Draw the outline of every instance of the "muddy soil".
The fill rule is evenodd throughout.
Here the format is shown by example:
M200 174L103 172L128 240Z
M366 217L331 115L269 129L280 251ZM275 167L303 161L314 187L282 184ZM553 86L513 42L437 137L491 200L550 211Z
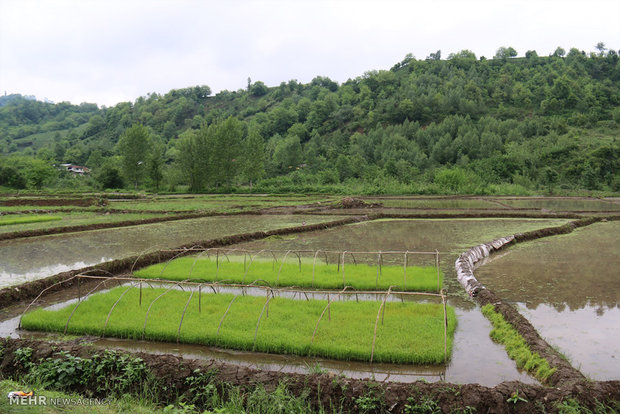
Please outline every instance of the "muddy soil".
M407 384L393 382L377 383L373 381L350 379L323 374L303 375L264 371L212 361L191 360L171 355L154 355L134 352L133 356L142 358L148 367L162 383L162 397L164 404L175 401L176 396L190 392L185 379L197 369L204 372L215 370L215 380L250 390L259 384L272 392L280 382L287 382L289 390L296 395L309 392L308 400L317 408L343 405L343 409L359 412L358 399L371 396L377 399L383 409L393 413L403 413L407 404L412 405L411 397L415 402L426 396L436 401L444 413L469 406L482 413L516 413L555 412L555 405L566 398L575 398L586 406L594 407L597 401L609 403L620 400L620 381L593 382L583 381L564 388L551 388L517 382L505 382L493 388L472 384L462 385L446 383L431 383L419 382ZM15 355L17 349L27 347L34 349L32 361L58 356L56 352L63 351L84 358L90 358L103 350L88 345L86 337L63 343L14 339L0 339L0 346L3 350L3 358L0 364L0 373L7 378L19 378L24 372ZM514 404L507 401L518 391L520 396L527 400ZM73 390L77 392L96 389L93 383Z

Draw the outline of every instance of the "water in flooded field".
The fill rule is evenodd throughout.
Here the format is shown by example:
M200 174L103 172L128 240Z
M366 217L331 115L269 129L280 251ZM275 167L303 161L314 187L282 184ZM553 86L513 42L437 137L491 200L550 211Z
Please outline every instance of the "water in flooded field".
M230 235L298 226L336 220L340 217L305 216L301 215L253 215L241 216L211 217L110 229L4 241L0 242L0 288L50 276L62 271L93 265L104 261L137 255L143 252L175 247L195 241L212 239Z
M365 251L393 250L406 251L439 251L444 254L459 254L471 246L516 233L565 224L570 220L556 219L384 219L367 222L363 222L321 231L292 235L283 239L260 240L237 245L250 249L272 248L281 250L294 249Z
M615 221L598 223L576 230L570 234L536 240L514 246L482 262L475 272L478 280L506 300L516 303L521 313L528 318L544 338L568 357L572 364L586 375L598 380L620 379L620 258L618 251L620 223Z

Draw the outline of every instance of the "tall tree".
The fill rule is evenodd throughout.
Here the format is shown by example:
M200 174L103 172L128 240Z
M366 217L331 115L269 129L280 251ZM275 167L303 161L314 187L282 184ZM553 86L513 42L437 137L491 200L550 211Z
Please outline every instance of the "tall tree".
M163 143L160 139L152 139L151 150L147 160L147 175L155 191L159 191L160 185L163 178L164 155L165 151L165 147Z
M181 172L182 176L186 179L189 184L189 190L193 192L199 191L204 187L206 165L208 160L200 155L205 151L204 145L200 144L204 141L204 137L200 136L194 131L190 129L181 134L177 143L178 154L175 161L177 167Z
M243 123L236 118L231 116L224 121L210 126L207 135L208 139L207 144L209 148L209 158L212 169L213 183L216 187L220 185L231 185L233 178L238 174L238 159L240 152L240 145L243 137L244 131Z
M264 163L265 154L263 138L260 135L256 129L251 129L244 142L243 149L243 167L245 178L249 181L250 187L251 189L253 184L265 174Z
M141 183L146 173L146 166L150 153L150 135L148 129L144 126L140 124L135 124L127 129L118 142L118 149L121 157L123 173L126 179L133 185L136 190Z

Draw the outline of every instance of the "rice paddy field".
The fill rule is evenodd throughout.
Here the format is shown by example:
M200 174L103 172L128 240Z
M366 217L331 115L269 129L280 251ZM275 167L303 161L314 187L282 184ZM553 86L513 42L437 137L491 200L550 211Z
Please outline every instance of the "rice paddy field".
M57 310L36 310L22 317L22 327L31 330L63 332L67 325L67 333L101 335L124 338L200 344L233 349L297 355L313 355L344 360L374 361L413 364L436 364L445 362L444 347L444 310L440 304L404 302L334 301L330 303L329 316L324 312L329 302L318 300L296 300L280 298L189 292L154 288L141 291L136 288L117 287L108 292L95 294L83 301ZM447 307L447 355L449 359L456 322L453 308Z
M140 255L145 252L176 247L202 240L208 240L238 234L276 229L321 223L338 220L339 216L271 215L235 215L233 216L213 217L165 222L99 230L0 241L0 288L47 277L60 272L92 265L105 261Z
M365 202L380 203L386 208L430 209L505 209L506 207L491 201L479 198L474 199L456 198L429 198L425 199L389 198L365 198Z
M65 291L59 306L48 308L44 299L22 318L22 326L35 336L37 331L101 336L101 346L125 345L162 353L221 355L235 365L249 359L257 367L287 371L294 360L298 367L320 361L337 374L382 378L410 381L416 376L405 366L417 366L422 373L436 372L438 380L494 386L504 381L537 382L509 359L504 346L490 340L491 324L457 284L453 267L457 256L472 246L509 235L569 223L567 218L449 218L450 214L471 213L484 216L485 212L594 212L607 215L620 210L617 199L489 197L364 197L365 202L381 202L384 208L332 209L325 207L341 197L318 195L187 195L123 197L107 196L105 206L69 206L70 211L52 212L65 207L45 204L44 197L29 197L25 204L0 206L0 211L33 211L0 217L0 233L134 220L188 213L255 213L193 219L0 241L0 289L69 270L158 250L176 250L179 246L233 235L323 223L359 214L363 221L329 229L278 236L226 246L227 253L203 252L136 270L133 275L144 279L140 289L126 285L91 295L80 302L72 301L77 292ZM517 245L488 258L476 271L478 279L527 317L547 341L563 352L572 363L593 379L618 379L617 318L617 221L594 224L564 236L554 236ZM380 292L372 299L330 301L311 296L310 300L279 295L265 297L265 289L250 289L241 294L232 287L222 287L218 294L192 288L164 290L156 279L204 283L269 285L274 288L332 289L332 300L345 285L357 290L427 292L448 291L446 355L444 351L443 306L435 300L387 300L383 308ZM369 220L365 216L378 211L399 214L408 211L446 214L442 219L391 219ZM415 257L411 252L439 253L439 270L432 255ZM378 267L378 252L400 252L383 256ZM409 259L403 266L403 252L409 252ZM10 221L24 217L24 222Z
M512 302L550 344L554 345L588 376L600 380L608 380L620 378L620 273L620 257L618 253L620 226L618 221L596 223L569 234L545 238L514 246L488 259L476 271L477 279L506 300Z
M399 266L391 265L385 266L349 263L343 265L338 257L338 264L327 264L322 258L317 262L308 258L300 259L291 254L287 263L282 255L280 259L256 258L259 252L250 253L246 256L217 255L213 251L210 256L184 257L133 272L139 278L157 278L175 280L192 280L227 283L246 284L258 281L273 286L293 286L313 288L334 289L349 287L359 290L386 290L391 287L403 291L440 292L443 276L435 266Z
M208 195L188 198L164 197L155 197L144 200L110 200L106 208L112 210L151 211L173 211L177 212L200 211L205 211L223 213L230 213L285 206L293 206L316 203L320 202L324 204L336 199L326 196L248 196L240 195L236 196L224 195Z
M566 198L550 199L545 199L529 198L525 199L519 198L515 199L511 198L502 198L501 202L514 208L543 209L554 211L612 211L616 212L620 211L620 203L611 202L598 199L590 199L576 198L570 199Z
M7 233L21 231L49 229L59 227L86 225L105 223L116 223L168 216L164 214L137 213L111 214L91 211L79 211L75 212L59 212L52 214L17 214L0 217L0 233ZM20 219L24 221L18 222L12 221Z

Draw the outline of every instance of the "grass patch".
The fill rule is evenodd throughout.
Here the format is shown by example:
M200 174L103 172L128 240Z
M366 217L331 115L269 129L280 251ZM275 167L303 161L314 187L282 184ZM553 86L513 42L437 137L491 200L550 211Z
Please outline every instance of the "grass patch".
M232 349L307 356L312 355L336 359L370 361L375 323L380 302L335 301L331 303L330 320L327 311L318 327L313 344L311 340L317 321L327 304L324 300L297 300L275 297L269 302L268 313L263 314L255 340L256 327L266 301L265 297L239 296L231 304L234 294L201 294L201 313L197 291L189 301L180 332L179 327L184 308L190 296L190 292L170 290L152 305L143 338L150 340L176 342L191 343ZM443 305L431 303L386 302L384 323L379 322L373 361L380 362L420 364L439 364L444 362ZM150 304L166 290L158 288L143 289L141 307L139 303L139 289L130 287L111 314L107 328L103 330L110 309L127 288L119 287L107 292L93 295L81 303L68 326L67 333L102 335L134 339L142 338L145 317ZM35 310L22 317L22 327L30 330L62 332L75 304L58 310ZM454 310L448 306L448 359L451 353L456 320ZM230 304L229 309L218 333L219 323Z
M26 215L24 216L16 216L0 217L0 226L5 226L19 224L34 223L61 220L61 217L57 216L41 215Z
M379 274L378 266L374 265L345 263L344 272L342 266L317 261L313 272L313 259L302 259L301 266L298 261L281 263L273 260L257 258L250 264L250 258L239 256L228 256L228 259L221 255L218 261L213 257L182 257L169 262L157 264L134 272L136 276L146 278L160 278L174 280L220 281L224 283L250 283L259 279L265 281L271 286L292 286L337 289L348 285L358 290L388 289L392 285L398 290L432 292L437 292L442 287L443 275L440 271L439 283L435 266L408 266L405 275L404 266L383 265Z
M518 367L524 369L542 382L546 382L551 375L556 371L556 368L551 368L547 360L543 358L536 352L532 352L523 338L504 318L500 313L495 312L493 305L489 304L482 307L482 313L491 321L493 328L490 333L491 338L495 341L504 345L508 353L509 357L515 361Z

